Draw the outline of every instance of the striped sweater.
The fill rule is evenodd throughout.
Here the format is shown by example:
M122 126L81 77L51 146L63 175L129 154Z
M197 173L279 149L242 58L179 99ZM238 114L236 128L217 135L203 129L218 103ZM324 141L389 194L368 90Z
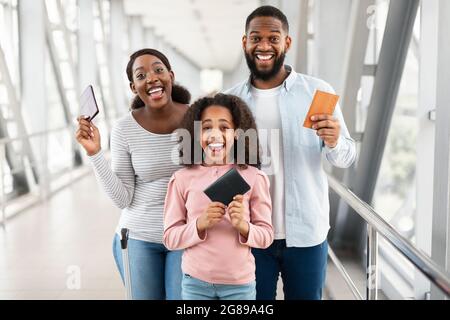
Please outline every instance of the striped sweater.
M162 243L163 233L163 211L168 182L173 173L182 167L179 163L177 137L176 133L168 134L154 134L145 129L138 124L130 112L119 120L112 130L111 139L111 167L106 159L102 151L90 157L97 179L116 206L123 210L115 233L120 234L120 229L124 227L130 229L130 238L157 243Z

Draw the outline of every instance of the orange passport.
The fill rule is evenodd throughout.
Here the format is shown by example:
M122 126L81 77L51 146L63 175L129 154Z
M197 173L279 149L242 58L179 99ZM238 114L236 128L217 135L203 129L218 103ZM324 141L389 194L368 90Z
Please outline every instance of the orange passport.
M313 123L311 120L311 116L319 114L327 114L332 115L340 96L333 94L329 93L318 90L316 90L315 94L308 113L304 122L303 126L307 128L312 128Z

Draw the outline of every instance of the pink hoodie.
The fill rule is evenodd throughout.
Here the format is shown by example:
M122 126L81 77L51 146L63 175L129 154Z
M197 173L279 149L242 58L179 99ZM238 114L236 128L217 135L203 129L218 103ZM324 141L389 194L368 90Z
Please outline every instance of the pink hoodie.
M169 183L165 202L164 215L164 244L170 250L184 249L182 261L182 268L183 272L203 281L216 284L245 284L255 280L255 263L250 248L267 248L273 241L273 230L271 222L272 209L269 188L269 180L265 173L251 166L243 170L237 167L239 172L251 188L244 196L245 216L249 224L249 230L248 239L243 238L231 224L227 209L221 222L206 231L205 239L201 239L198 234L196 226L196 220L206 209L211 201L202 191L235 165L231 165L215 166L209 167L198 165L191 168L184 168L174 173Z

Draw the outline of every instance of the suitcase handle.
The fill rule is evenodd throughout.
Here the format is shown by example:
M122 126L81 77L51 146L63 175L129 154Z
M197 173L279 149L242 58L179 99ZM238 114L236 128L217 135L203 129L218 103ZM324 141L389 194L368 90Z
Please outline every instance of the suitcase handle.
M121 241L121 247L123 250L127 249L128 238L129 234L129 229L125 228L122 228L121 231L121 238L120 243Z
M128 249L127 249L129 234L129 229L125 228L121 228L121 240L122 256L124 275L124 280L126 291L126 299L128 300L132 300L131 278L130 272L130 268L128 254Z

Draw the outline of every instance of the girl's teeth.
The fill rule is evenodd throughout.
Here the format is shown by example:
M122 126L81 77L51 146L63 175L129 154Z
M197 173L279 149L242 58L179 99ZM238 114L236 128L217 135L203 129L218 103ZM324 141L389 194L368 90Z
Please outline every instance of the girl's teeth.
M213 152L218 152L222 150L224 145L219 143L212 143L214 144L209 144L209 146L208 146L211 150Z

